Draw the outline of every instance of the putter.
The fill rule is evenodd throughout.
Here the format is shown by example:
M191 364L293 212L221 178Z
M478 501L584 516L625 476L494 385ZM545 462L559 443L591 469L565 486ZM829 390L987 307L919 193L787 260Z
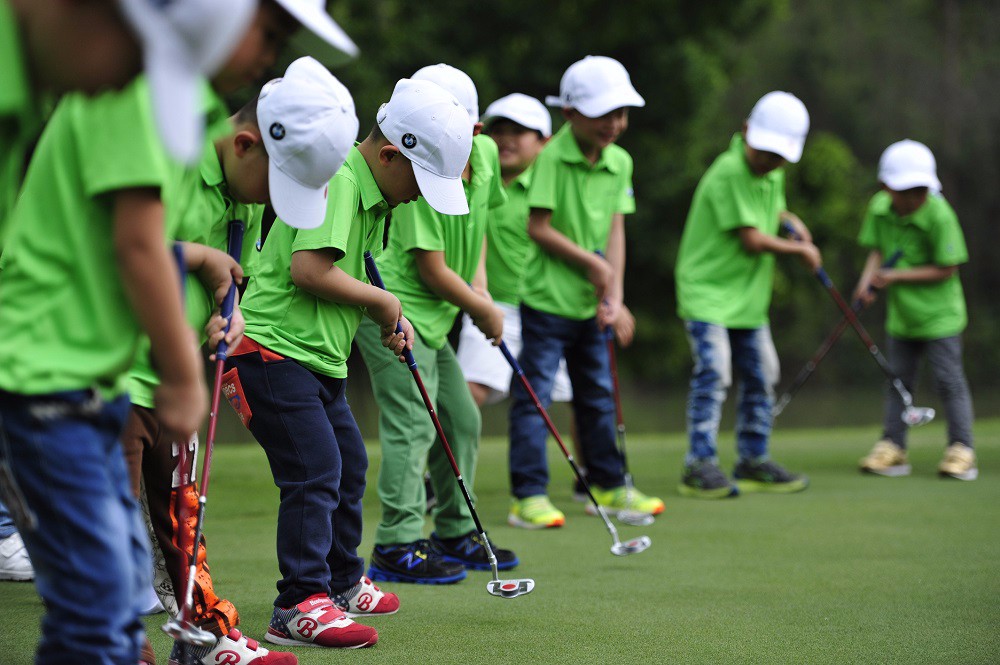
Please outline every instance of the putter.
M552 434L571 467L579 482L586 492L597 513L602 519L613 540L611 551L615 556L623 556L639 553L651 547L651 539L647 536L642 536L621 543L617 530L610 520L604 508L598 503L574 458L565 445L557 429L531 386L518 362L510 352L505 342L501 342L499 347L504 356L532 400L536 409L543 419L548 430Z
M415 360L410 350L404 348L403 354L407 365L414 379L451 466L457 481L475 524L477 532L484 544L493 579L486 586L488 593L497 597L511 599L530 593L535 587L535 581L529 578L500 580L496 557L491 544L483 527L465 482L421 377ZM371 283L379 289L386 290L371 252L365 251L364 256L366 272ZM397 323L396 332L402 332L402 326Z
M189 661L189 645L205 648L215 645L217 639L215 635L196 626L192 621L193 605L193 588L196 575L198 552L203 526L220 399L223 370L228 351L227 343L224 338L217 344L215 375L202 470L198 509L183 603L179 616L169 621L162 627L163 631L181 644L181 663L186 665ZM243 221L233 220L229 225L228 249L230 256L239 262L244 231ZM224 331L229 332L229 325L234 309L237 288L234 280L230 286L221 307L221 315L228 320ZM179 458L181 474L186 467L187 444L179 445ZM192 470L197 459L191 459Z
M617 519L626 524L636 526L645 526L653 523L655 519L653 514L631 509L634 486L633 479L629 469L626 451L626 431L624 421L617 367L614 333L609 325L604 332L609 358L610 372L612 380L616 414L616 427L618 450L622 462L626 489L627 507L616 514ZM588 504L586 511L593 515L592 506Z
M792 383L784 393L780 396L772 410L772 417L777 418L783 411L796 393L810 377L850 323L846 317L842 317L837 325L799 372ZM902 256L902 250L897 250L882 264L882 268L892 268ZM855 313L860 313L863 305L860 299L852 303L852 308ZM877 290L870 285L869 291L874 294Z
M854 312L845 300L821 265L815 272L816 276L826 289L851 325L878 365L902 400L904 408L901 418L905 424L912 427L919 426L929 423L935 416L935 409L928 407L920 407L914 406L912 396L903 383L894 373L889 364ZM801 238L787 222L783 222L783 227L793 239L800 240Z

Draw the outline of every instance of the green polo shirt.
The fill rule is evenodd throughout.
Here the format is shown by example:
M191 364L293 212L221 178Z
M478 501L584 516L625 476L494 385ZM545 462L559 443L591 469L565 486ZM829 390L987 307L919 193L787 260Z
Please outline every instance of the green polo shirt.
M743 138L738 134L733 137L729 149L714 161L697 186L683 232L675 268L678 314L683 320L705 322L738 329L751 329L766 326L772 293L775 256L772 252L749 253L739 239L739 228L752 227L767 235L778 235L780 214L786 207L783 169L777 169L763 176L754 174L746 161Z
M110 92L90 99L75 93L64 97L41 136L11 220L9 243L3 255L3 277L0 281L0 389L25 394L37 394L96 387L108 396L123 392L141 330L124 291L114 248L113 193L119 190L141 187L169 188L173 166L164 152L152 123L147 88L141 80L118 92Z
M583 154L571 130L571 125L567 123L554 136L542 151L534 164L531 184L528 193L528 207L553 211L550 225L586 251L606 251L613 217L616 213L629 214L635 211L632 180L633 164L630 155L620 146L611 145L604 149L598 161L592 165ZM575 320L585 320L596 316L597 303L595 291L582 269L542 250L537 244L531 242L527 253L523 281L522 298L524 303L534 309Z
M241 258L246 280L252 275L257 262L258 246L264 205L238 203L231 198L228 192L222 167L213 142L207 139L200 161L196 167L182 170L174 198L167 207L174 239L206 245L225 252L228 248L228 226L232 220L243 220L245 228ZM129 392L132 403L149 408L154 407L153 398L159 379L151 366L149 355L150 349L148 338L144 337L129 377ZM185 305L188 323L203 339L203 330L214 308L214 294L206 290L196 275L188 275L186 282ZM217 117L213 123L210 115L210 126L220 129Z
M531 181L531 166L504 186L508 201L504 204L489 211L486 235L487 245L486 268L489 291L496 301L516 306L521 302L520 292L524 269L525 258L532 242L527 233L527 224L529 213L527 194Z
M869 203L859 236L859 243L866 248L880 251L883 256L889 256L898 250L903 252L895 268L904 269L929 265L948 267L961 265L968 260L966 244L955 212L941 195L929 195L925 204L912 214L900 218L892 209L890 195L883 191L874 195ZM896 283L887 288L887 316L886 331L895 338L924 340L944 338L960 334L967 325L966 303L958 271L944 281L925 283Z
M471 180L463 183L470 213L466 215L446 215L436 212L422 197L415 202L399 206L393 214L387 249L379 267L387 289L400 299L404 314L431 349L442 349L459 308L432 291L421 279L413 250L444 251L446 265L467 282L471 282L479 265L490 211L503 204L506 199L503 188L496 143L484 134L474 138L470 159Z
M42 128L43 114L35 94L32 90L26 65L23 55L23 47L15 18L7 0L0 0L0 251L3 250L9 217L26 170L29 150Z
M314 372L336 378L346 378L351 344L366 308L326 300L296 286L291 277L292 253L302 250L333 249L341 258L336 261L336 266L357 280L367 282L363 257L365 251L380 256L385 220L389 208L363 156L355 146L349 153L345 162L330 182L327 213L322 225L316 229L301 230L276 222L271 229L264 247L256 276L249 286L242 305L247 335L264 346L286 357L292 358Z

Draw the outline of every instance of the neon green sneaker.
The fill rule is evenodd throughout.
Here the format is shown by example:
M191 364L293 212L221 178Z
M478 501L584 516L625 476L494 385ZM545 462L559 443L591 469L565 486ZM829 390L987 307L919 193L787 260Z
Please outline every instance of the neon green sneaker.
M663 513L665 508L664 503L660 498L648 496L633 487L630 489L625 486L604 490L593 485L591 489L594 497L601 506L613 511L631 510L636 512L657 515ZM597 514L589 504L586 511L590 514Z
M515 499L512 503L508 518L508 522L511 526L529 529L538 529L560 527L565 524L565 515L554 506L546 495L536 495L520 499Z

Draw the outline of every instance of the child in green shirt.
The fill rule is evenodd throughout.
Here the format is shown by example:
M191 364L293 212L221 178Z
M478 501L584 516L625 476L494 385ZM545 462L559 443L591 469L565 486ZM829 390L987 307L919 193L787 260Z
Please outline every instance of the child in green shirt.
M948 421L947 449L938 469L941 476L974 481L978 476L972 433L973 416L972 399L963 369L961 335L967 324L966 305L957 269L969 259L962 231L953 209L941 195L934 156L924 144L907 139L890 145L881 156L878 175L883 189L870 200L858 241L871 251L854 294L866 304L874 300L876 288L887 291L887 351L892 370L912 393L921 356L927 355ZM902 421L903 405L896 391L887 391L883 435L870 454L860 461L861 471L886 476L908 475L911 471L906 452L907 425ZM892 268L881 268L883 257L902 251L901 260Z

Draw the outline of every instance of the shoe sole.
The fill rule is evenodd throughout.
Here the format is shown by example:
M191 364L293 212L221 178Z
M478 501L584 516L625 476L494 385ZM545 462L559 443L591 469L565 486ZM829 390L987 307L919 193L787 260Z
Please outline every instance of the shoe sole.
M809 483L807 479L781 483L759 481L744 479L736 479L735 482L740 492L747 493L760 493L787 494L801 492L808 488Z
M390 612L371 613L367 612L355 612L345 611L345 616L352 619L359 618L369 618L392 615L398 613L398 608Z
M903 465L897 465L881 469L877 469L870 467L861 467L861 472L864 473L889 477L899 477L911 475L912 467L908 464Z
M978 468L974 468L962 473L951 473L943 471L938 472L940 477L960 480L965 481L972 481L978 479Z
M472 562L448 555L441 555L445 561L461 564L467 569L482 571L491 571L492 569L488 562ZM514 561L502 562L504 563L497 562L497 570L509 570L515 568L519 563L519 559L515 557Z
M714 500L739 497L740 489L736 486L732 485L725 487L708 490L696 488L682 483L678 485L678 491L680 495L685 497Z
M526 521L514 515L509 515L507 521L510 526L532 530L539 530L549 528L556 528L564 526L566 520L558 521L559 520L546 524L540 524Z
M21 582L31 582L34 578L33 574L4 573L0 575L0 581Z
M275 635L267 631L264 637L265 640L271 643L283 646L312 647L336 649L355 649L368 647L377 643L378 637L376 633L369 641L362 644L341 646L324 645L311 642L300 641L293 638L286 638Z
M397 582L435 585L456 583L466 578L466 574L465 569L452 576L430 577L423 577L394 572L386 570L370 565L366 575L373 581Z

